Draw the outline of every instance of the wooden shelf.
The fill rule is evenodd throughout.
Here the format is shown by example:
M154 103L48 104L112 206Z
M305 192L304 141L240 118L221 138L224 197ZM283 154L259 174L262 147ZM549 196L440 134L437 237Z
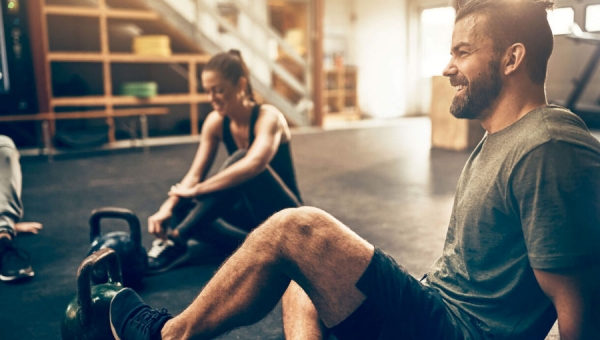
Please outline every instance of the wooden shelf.
M51 15L67 16L90 17L99 17L101 13L98 8L80 7L71 6L53 5L45 5L44 8L44 14Z
M49 52L46 57L47 61L52 62L60 61L67 62L101 62L105 60L105 56L100 53L96 53L90 52L91 53L81 52Z
M327 97L335 97L339 96L340 92L340 90L335 90L329 89L331 90L325 90L324 92L324 96Z
M351 116L352 119L360 119L360 110L358 105L357 92L357 71L356 67L345 67L343 68L338 68L325 70L325 82L327 89L323 91L325 102L324 112L328 115L332 115L339 117Z
M58 113L54 112L31 114L10 115L0 116L0 122L27 121L54 120L86 119L96 118L119 117L125 117L145 115L163 115L168 113L168 109L161 107L153 107L151 108L120 109L111 111L102 110L75 112L64 112Z
M111 40L116 37L111 29L114 25L134 23L139 25L141 21L155 21L156 26L161 27L161 14L150 9L118 8L110 8L105 0L99 0L94 7L86 7L67 4L63 5L48 5L45 0L27 0L30 6L30 22L36 23L36 28L32 29L33 45L36 50L35 64L37 80L37 87L41 113L31 116L30 120L47 121L47 127L44 131L44 145L50 144L56 129L56 120L75 119L105 118L108 126L108 139L111 143L116 141L114 118L127 115L168 114L167 108L157 106L189 104L190 134L195 135L199 134L199 103L209 103L208 96L198 92L198 70L210 59L209 55L198 53L179 53L168 56L139 55L121 52L111 52ZM182 87L181 74L176 74L178 85L173 85L169 74L161 73L164 67L158 66L157 76L143 76L159 83L163 82L172 86L170 90L177 93L162 94L147 98L114 95L117 84L123 82L123 77L114 74L115 65L132 64L164 64L184 64L187 82L186 86ZM82 77L81 82L94 81L92 95L54 97L55 85L74 75ZM79 27L94 25L88 34L83 36L83 43L76 44L77 34L69 35L73 44L57 44L54 50L50 50L52 33L56 34L73 29L68 23L73 23ZM89 109L79 112L61 113L54 112L67 108L75 109L81 107ZM127 81L138 79L139 76L132 75ZM80 63L96 64L98 65L75 65ZM166 34L172 37L173 33L167 30ZM53 74L54 71L67 73L63 74ZM71 45L75 45L75 51L70 50ZM87 74L88 79L80 73ZM189 52L194 48L187 48ZM68 93L64 91L55 93Z
M102 62L104 61L126 63L205 63L210 59L210 55L198 54L176 54L169 56L138 55L130 53L113 53L106 55L101 53L73 52L50 52L47 56L48 61L57 62Z
M63 97L53 98L51 101L51 106L56 107L79 106L89 106L122 105L160 105L175 104L198 103L209 103L208 95L204 94L189 94L169 94L159 95L147 98L141 98L130 96L93 96L71 97Z
M107 9L106 12L107 17L113 19L118 19L141 20L157 20L161 17L155 12L151 11L138 10L120 9Z
M124 53L114 53L109 55L109 60L113 62L120 62L127 63L125 62L146 63L200 63L205 64L211 57L210 55L202 54L174 54L170 56L161 56L139 55Z
M88 17L99 17L104 14L107 18L116 19L143 20L156 20L161 17L155 12L146 10L118 9L107 9L84 7L79 7L63 5L47 5L44 9L45 14L50 15L65 16Z

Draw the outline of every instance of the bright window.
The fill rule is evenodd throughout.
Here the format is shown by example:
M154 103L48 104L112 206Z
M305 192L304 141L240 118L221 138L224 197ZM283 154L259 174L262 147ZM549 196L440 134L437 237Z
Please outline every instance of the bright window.
M455 16L455 11L453 7L439 7L441 8L424 9L421 14L420 30L421 34L421 49L422 61L421 76L427 78L436 75L441 75L450 58L450 49Z
M588 32L600 31L600 5L589 5L586 9L585 27Z
M570 33L570 27L574 22L574 12L573 8L569 7L565 7L563 8L559 8L552 10L548 10L548 20L550 24L553 34L556 35L566 34Z

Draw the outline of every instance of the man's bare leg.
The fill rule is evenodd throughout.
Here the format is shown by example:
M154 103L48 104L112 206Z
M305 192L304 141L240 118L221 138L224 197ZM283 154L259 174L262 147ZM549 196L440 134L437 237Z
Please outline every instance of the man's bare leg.
M292 280L282 299L282 314L284 334L286 340L318 340L325 339L328 335L328 331L319 317L316 309L309 297L298 284Z
M232 329L257 322L272 310L286 290L291 280L295 280L309 296L325 325L330 328L345 320L365 299L365 295L354 286L369 264L375 248L330 215L316 208L302 207L280 211L249 235L245 243L224 264L189 307L176 317L168 321L161 330L162 339L209 339Z

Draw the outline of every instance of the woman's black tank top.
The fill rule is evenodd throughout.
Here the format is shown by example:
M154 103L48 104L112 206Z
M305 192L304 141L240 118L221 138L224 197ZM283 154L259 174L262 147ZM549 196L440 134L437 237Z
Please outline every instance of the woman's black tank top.
M298 188L292 159L290 142L280 144L277 151L269 165L273 169L286 185L295 195L298 200L302 202ZM223 141L229 154L233 154L238 148L233 138L230 128L230 119L225 115L223 122ZM252 109L249 129L249 148L252 144L255 137L254 132L255 124L258 118L260 111L260 105L256 104Z

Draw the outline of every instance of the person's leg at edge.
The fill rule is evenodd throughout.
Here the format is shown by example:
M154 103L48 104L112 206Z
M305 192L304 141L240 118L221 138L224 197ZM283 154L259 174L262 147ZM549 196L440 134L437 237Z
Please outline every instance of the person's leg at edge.
M15 248L13 240L17 232L16 227L23 214L23 207L21 199L22 181L22 177L19 159L19 154L12 140L6 136L0 135L0 280L5 281L14 281L26 278L32 277L34 273L31 267L29 256L25 251Z
M286 340L316 340L327 339L330 332L319 318L317 310L307 294L302 289L298 284L292 281L284 294L282 301L282 314L284 334Z
M19 159L19 154L12 140L6 136L0 135L0 233L7 233L10 238L16 236L15 223L19 221L23 214L23 207L21 199L22 177Z
M162 339L209 339L232 329L257 322L272 310L287 289L291 280L296 281L309 296L325 325L330 328L344 320L360 306L366 297L355 285L369 264L374 252L374 247L330 215L316 208L304 207L284 210L274 215L261 226L251 233L245 243L224 264L188 308L179 315L167 321L161 329ZM127 320L114 320L113 315L127 315L117 308L125 304L116 295L111 306L111 322L118 332L127 327Z

